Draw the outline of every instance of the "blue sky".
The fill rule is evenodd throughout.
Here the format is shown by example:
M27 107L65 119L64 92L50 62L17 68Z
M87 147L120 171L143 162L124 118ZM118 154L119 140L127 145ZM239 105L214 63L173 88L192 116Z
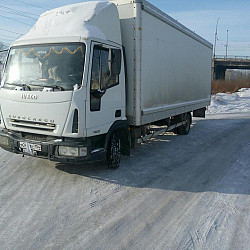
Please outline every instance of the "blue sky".
M212 43L214 43L214 38L216 23L217 19L220 17L218 28L218 39L216 49L216 55L225 55L225 50L227 31L228 29L229 39L228 54L233 55L250 56L250 0L208 0L174 0L149 0L149 2L156 6ZM9 44L20 35L6 31L10 31L23 34L27 32L35 22L35 19L43 12L47 9L55 8L64 5L81 2L81 0L0 0L0 41ZM8 13L11 9L27 12L32 15L34 19L20 16ZM40 8L22 3L25 2L42 7ZM7 18L16 19L14 21Z

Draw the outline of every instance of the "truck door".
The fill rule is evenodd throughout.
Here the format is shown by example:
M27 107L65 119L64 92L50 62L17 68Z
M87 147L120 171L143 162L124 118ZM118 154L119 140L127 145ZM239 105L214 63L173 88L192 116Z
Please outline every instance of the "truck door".
M121 59L121 49L96 43L92 43L91 50L91 58L90 63L91 65L89 70L88 91L89 100L87 106L86 115L86 119L87 135L88 137L106 133L113 123L117 120L121 119L122 101L122 90L120 82L120 73L115 72L111 72L111 63L113 59L114 55L120 55L120 61Z

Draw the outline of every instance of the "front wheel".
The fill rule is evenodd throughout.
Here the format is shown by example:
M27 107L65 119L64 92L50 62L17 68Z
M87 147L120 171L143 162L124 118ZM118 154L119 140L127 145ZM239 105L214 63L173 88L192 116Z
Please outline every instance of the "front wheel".
M121 152L121 140L119 136L115 131L111 136L108 146L106 155L106 159L108 168L115 169L117 169L118 168L120 164Z

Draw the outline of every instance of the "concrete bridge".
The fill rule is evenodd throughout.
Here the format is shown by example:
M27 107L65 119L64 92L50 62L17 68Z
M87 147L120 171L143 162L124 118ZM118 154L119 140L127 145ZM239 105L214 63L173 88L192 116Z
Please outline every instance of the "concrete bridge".
M220 79L224 80L225 78L225 74L227 69L235 69L250 70L250 56L226 56L228 57L222 56L216 56L213 61L213 79L216 80Z

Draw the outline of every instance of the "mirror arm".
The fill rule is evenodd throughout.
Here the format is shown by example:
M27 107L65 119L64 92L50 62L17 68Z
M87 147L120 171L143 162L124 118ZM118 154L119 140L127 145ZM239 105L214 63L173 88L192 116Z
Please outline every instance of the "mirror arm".
M93 96L97 98L101 98L106 92L106 88L105 90L98 89L96 90L92 93Z

